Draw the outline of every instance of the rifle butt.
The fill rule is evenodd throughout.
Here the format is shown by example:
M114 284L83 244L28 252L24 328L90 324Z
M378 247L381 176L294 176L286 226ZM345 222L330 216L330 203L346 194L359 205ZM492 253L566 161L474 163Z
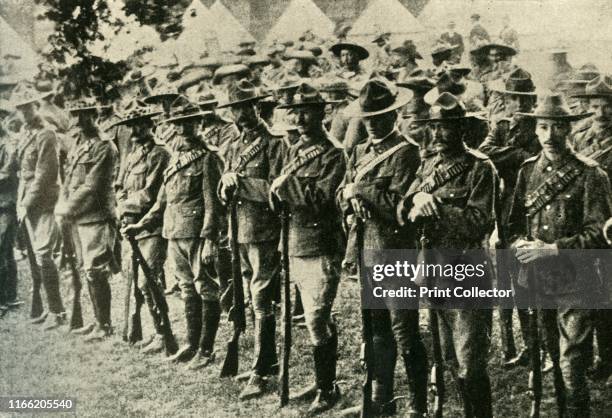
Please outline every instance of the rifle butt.
M238 337L234 336L227 344L227 351L222 368L220 373L220 377L232 377L237 375L238 371L238 356L239 354Z

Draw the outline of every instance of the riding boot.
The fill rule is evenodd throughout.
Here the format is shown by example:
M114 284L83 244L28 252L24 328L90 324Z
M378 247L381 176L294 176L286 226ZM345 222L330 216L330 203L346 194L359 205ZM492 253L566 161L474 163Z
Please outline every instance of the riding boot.
M319 414L332 408L337 402L340 396L340 392L336 382L337 350L337 332L333 326L332 334L328 340L323 345L313 347L313 355L315 367L315 378L317 389L316 397L307 411L311 414Z
M264 347L263 347L265 363L264 372L264 376L275 375L279 374L279 367L276 346L276 323L275 316L272 314L263 318L263 331L265 336L264 341Z
M174 363L183 363L191 360L197 353L200 340L202 325L202 301L199 295L188 295L184 299L184 307L186 323L187 337L187 345L182 348L176 353L165 360Z
M492 405L490 380L487 374L483 373L481 376L473 378L469 380L465 380L466 403L470 405L473 418L492 418Z
M218 301L202 301L202 324L199 343L199 349L197 354L189 363L187 367L188 370L197 370L209 366L214 360L214 345L220 320L221 308Z
M416 414L425 415L427 411L428 363L426 350L420 338L412 346L410 351L403 353L404 364L405 366L409 390L410 409Z
M374 358L374 365L372 387L372 398L373 408L378 411L383 415L391 415L396 413L396 404L392 402L394 395L394 375L397 357L396 343L394 339L380 338L375 337L373 346Z
M65 311L62 300L59 284L59 273L55 264L52 259L43 259L40 268L42 279L42 283L47 296L48 308L50 313L59 314Z

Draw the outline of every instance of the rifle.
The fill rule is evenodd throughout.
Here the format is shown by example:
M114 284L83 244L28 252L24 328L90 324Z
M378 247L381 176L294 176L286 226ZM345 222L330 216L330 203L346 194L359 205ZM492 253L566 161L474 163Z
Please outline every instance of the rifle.
M429 319L432 338L432 342L433 364L431 370L429 386L429 390L433 397L433 416L436 418L442 418L443 414L443 406L445 395L444 368L442 353L438 318L436 309L430 307L429 312ZM421 230L421 235L419 241L424 262L428 264L428 255L429 241L425 234L425 227L423 226Z
M361 316L362 322L362 332L361 359L364 370L364 379L362 385L362 399L361 418L368 418L373 416L372 405L372 391L373 371L374 363L372 318L369 310L364 308L363 295L362 296ZM362 274L363 250L364 243L363 232L363 222L360 217L355 217L355 230L357 250L357 272L360 284L362 295L366 290L366 284Z
M531 405L530 418L540 418L540 411L542 392L542 377L540 351L540 342L538 326L537 309L535 305L535 287L533 266L528 265L524 265L521 269L526 276L530 301L528 310L529 320L529 346L531 370L529 376L529 382L528 387L532 400ZM531 229L531 220L530 215L526 215L526 227L527 231L526 240L530 241L534 240Z
M25 221L22 221L19 226L19 233L22 243L22 247L26 247L27 256L30 267L33 284L32 298L30 314L30 318L39 318L44 312L42 301L41 292L42 279L41 272L38 266L28 230L25 224Z
M73 295L72 306L72 310L70 320L70 329L73 330L83 327L83 322L81 302L81 297L82 283L76 261L76 256L73 242L71 236L70 225L66 224L63 224L61 229L62 249L60 263L60 267L68 267L72 278Z
M128 274L126 282L126 289L124 299L124 320L123 324L124 324L122 332L122 337L123 341L127 342L128 340L129 327L130 317L130 308L132 281L132 275Z
M237 228L236 201L233 197L230 208L230 243L232 259L232 280L233 302L228 315L229 320L233 322L234 331L231 339L227 345L227 352L220 375L222 377L235 376L238 371L239 338L246 328L245 306L241 267L237 238L238 232Z
M133 292L135 303L134 313L131 315L129 323L129 333L126 341L130 343L135 343L143 339L141 317L140 313L144 298L138 286L139 264L135 253L133 250L131 259L133 276Z
M281 202L281 242L282 256L281 260L282 270L283 294L283 348L281 368L280 391L280 407L286 406L289 400L289 363L292 340L291 324L292 326L291 301L291 290L289 266L288 244L289 234L289 212L287 206Z
M155 279L154 275L142 254L135 238L131 236L127 238L132 250L132 256L136 261L142 270L145 277L146 283L156 308L161 318L161 326L162 330L166 355L171 355L177 352L178 345L172 331L168 314L169 310L161 285Z

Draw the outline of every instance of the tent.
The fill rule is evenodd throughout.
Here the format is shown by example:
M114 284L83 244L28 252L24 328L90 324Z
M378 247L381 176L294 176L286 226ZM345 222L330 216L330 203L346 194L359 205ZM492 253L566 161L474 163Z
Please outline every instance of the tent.
M23 40L11 26L0 16L0 69L4 75L11 74L16 80L27 80L32 78L38 71L39 58L29 44ZM7 54L19 58L5 58Z
M218 35L216 30L218 26L212 13L204 6L200 0L194 0L186 10L182 18L183 31L175 43L177 48L175 52L180 61L193 61L198 59L205 52L218 49Z
M335 25L321 10L312 0L293 0L286 9L266 36L266 42L270 43L278 39L292 39L296 38L308 30L323 39L332 37Z
M423 38L426 34L426 28L397 0L373 0L354 23L352 28L349 33L349 37L358 38L370 38L382 32L389 32L396 37L400 36L414 38Z
M216 0L214 4L210 8L211 21L214 23L214 29L218 38L219 46L222 50L231 50L236 48L241 41L248 41L255 42L254 38L240 23L232 14L221 2L220 0Z

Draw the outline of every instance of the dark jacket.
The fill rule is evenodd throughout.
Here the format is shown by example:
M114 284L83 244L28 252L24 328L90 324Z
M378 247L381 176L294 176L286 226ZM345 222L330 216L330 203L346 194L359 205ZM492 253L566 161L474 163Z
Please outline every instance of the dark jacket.
M78 224L84 224L115 219L115 203L113 185L118 153L114 143L98 138L87 138L80 136L68 156L68 162L61 196L62 204L66 206L68 215Z
M59 193L58 175L57 140L53 131L44 128L38 131L24 130L18 146L19 175L18 204L30 211L34 210L42 212L53 212Z
M362 164L375 154L378 155L402 142L408 143L367 173L355 186L356 193L364 202L367 208L371 211L372 217L364 221L364 247L372 249L391 249L414 248L414 236L401 229L396 220L396 207L412 182L420 163L418 147L410 143L397 131L378 144L374 144L369 140L365 143L357 145L348 161L345 177L337 193L338 202L344 216L352 215L352 207L349 201L344 199L343 194L346 185L353 183L356 175ZM353 238L349 234L349 242ZM348 257L350 249L346 249Z
M510 239L514 240L526 236L527 231L525 202L528 196L536 190L551 174L570 163L575 163L582 171L571 183L554 196L550 202L531 218L531 232L534 238L549 243L555 243L561 251L559 256L538 260L535 269L540 290L545 294L562 295L576 295L593 287L599 280L594 268L594 263L585 262L586 252L562 251L566 249L577 250L607 248L602 231L603 224L612 214L610 183L607 176L595 162L569 151L562 160L555 162L548 161L542 153L525 161L519 173L509 220Z
M119 182L119 188L117 192L117 204L120 218L129 217L134 223L144 216L155 203L164 179L164 173L167 167L170 156L164 147L150 141L143 144L134 146L127 156L126 167ZM137 236L138 239L154 235L161 235L161 225L151 231L147 231Z
M335 204L335 193L345 173L345 165L342 150L336 148L324 137L319 144L324 150L322 154L310 160L287 178L277 192L283 201L288 203L291 214L289 226L289 256L312 256L340 254L342 250L342 228L338 211ZM304 145L301 141L289 148L283 160L283 167L295 160L301 150L308 149L310 145Z
M536 155L541 149L535 131L535 119L521 119L515 123L509 120L500 120L495 128L491 130L484 141L478 149L488 156L495 166L502 182L501 191L501 222L505 226L508 217L518 173L524 161Z
M254 131L250 132L243 131L238 139L233 142L229 148L226 161L225 172L237 172L240 177L237 192L237 206L236 210L238 225L238 243L253 243L277 240L279 236L280 225L278 218L271 210L268 199L271 183L279 175L282 168L283 150L283 142L281 137L275 136L261 123ZM254 141L259 137L263 138L264 147L244 167L238 171L241 153Z
M140 222L150 230L158 226L163 221L162 236L167 239L179 239L202 238L217 242L222 211L221 204L216 193L216 189L220 180L223 164L217 154L205 149L202 145L192 142L184 141L172 157L164 174L164 183L161 188L156 202ZM187 165L174 174L169 175L184 154L200 150L205 150L203 156Z

